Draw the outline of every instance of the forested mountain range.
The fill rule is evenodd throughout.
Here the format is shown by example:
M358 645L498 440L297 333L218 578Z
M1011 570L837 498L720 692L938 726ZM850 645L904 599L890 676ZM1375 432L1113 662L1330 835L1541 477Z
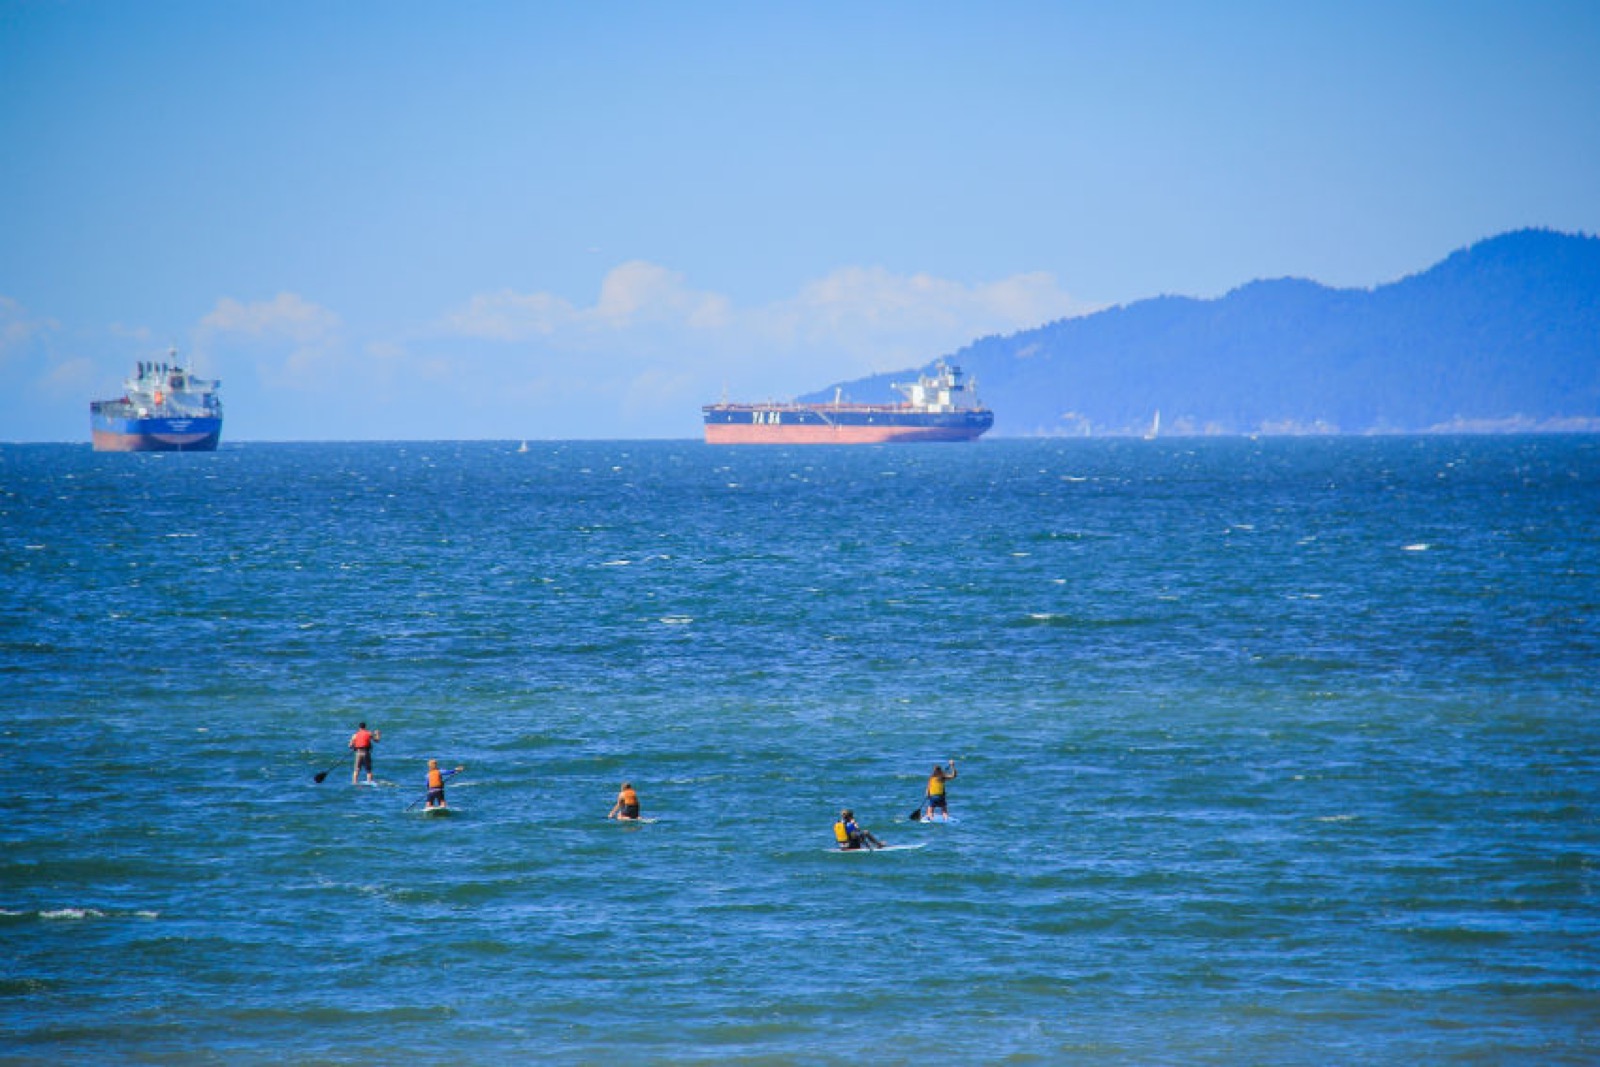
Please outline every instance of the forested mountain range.
M1216 299L1160 296L1006 336L984 337L947 356L976 380L981 399L996 412L995 436L1147 433L1159 410L1161 434L1331 433L1552 430L1600 431L1600 237L1525 229L1484 240L1419 273L1373 289L1335 289L1301 279L1254 281ZM830 386L803 400L831 400L838 387L849 400L899 400L890 383L915 379L915 369Z

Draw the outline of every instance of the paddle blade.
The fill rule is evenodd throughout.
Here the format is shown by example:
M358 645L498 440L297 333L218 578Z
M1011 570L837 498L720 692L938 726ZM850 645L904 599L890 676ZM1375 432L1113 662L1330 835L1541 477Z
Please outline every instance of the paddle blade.
M324 772L320 772L314 776L314 782L320 784L325 780L329 772L325 770Z
M910 821L920 821L923 809L920 807L912 811L909 816Z

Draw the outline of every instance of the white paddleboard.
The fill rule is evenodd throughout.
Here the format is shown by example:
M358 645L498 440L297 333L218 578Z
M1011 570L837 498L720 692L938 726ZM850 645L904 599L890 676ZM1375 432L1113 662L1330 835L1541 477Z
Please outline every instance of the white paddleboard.
M447 804L428 808L425 806L419 809L421 814L427 816L447 816L452 814L452 809Z
M850 854L884 852L910 851L924 848L926 843L920 843L904 845L888 845L875 848L864 847L857 849L848 849L834 848L827 851L842 854Z
M660 820L655 817L623 818L620 817L613 820L609 820L625 825L654 824Z

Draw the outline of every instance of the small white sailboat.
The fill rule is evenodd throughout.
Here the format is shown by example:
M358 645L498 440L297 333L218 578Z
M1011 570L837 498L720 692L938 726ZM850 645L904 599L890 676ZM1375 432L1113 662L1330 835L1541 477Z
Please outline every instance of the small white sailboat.
M518 453L526 453L529 451L528 446L526 441L522 441L519 448L517 450Z
M1160 410L1156 409L1151 426L1144 436L1145 440L1153 440L1158 437L1160 428Z

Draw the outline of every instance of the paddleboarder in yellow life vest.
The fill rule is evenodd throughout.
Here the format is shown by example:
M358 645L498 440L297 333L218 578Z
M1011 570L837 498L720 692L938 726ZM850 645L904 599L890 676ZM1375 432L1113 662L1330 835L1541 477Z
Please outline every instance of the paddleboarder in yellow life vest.
M640 805L638 795L630 782L623 782L615 802L607 817L622 820L638 820L640 816Z
M464 766L458 766L447 772L440 772L437 759L431 759L427 762L429 768L427 778L428 787L424 806L425 810L445 807L445 792L444 785L445 781L464 770Z
M839 820L834 824L834 831L838 848L842 850L851 850L869 846L877 848L885 847L883 842L870 832L860 827L849 808L841 811Z
M945 782L958 776L952 757L948 762L947 768L942 768L936 764L933 768L927 785L925 810L923 817L926 821L933 819L937 811L941 819L949 820Z
M366 722L361 722L347 745L355 754L352 778L352 784L359 784L360 773L365 770L368 784L374 784L372 764L372 746L381 739L381 732L374 730L368 730Z

